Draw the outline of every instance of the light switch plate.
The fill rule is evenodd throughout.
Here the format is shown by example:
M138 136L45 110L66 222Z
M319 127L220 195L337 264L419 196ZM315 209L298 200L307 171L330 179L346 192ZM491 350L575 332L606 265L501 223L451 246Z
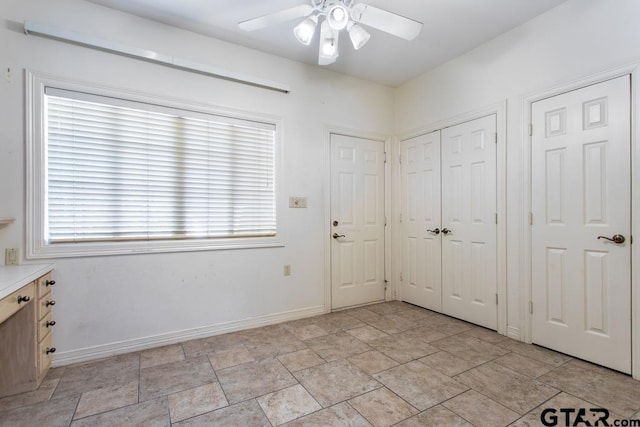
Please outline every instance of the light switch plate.
M18 249L16 248L7 248L5 251L5 265L17 265L18 263Z
M305 197L289 197L289 207L292 208L307 208L307 198Z

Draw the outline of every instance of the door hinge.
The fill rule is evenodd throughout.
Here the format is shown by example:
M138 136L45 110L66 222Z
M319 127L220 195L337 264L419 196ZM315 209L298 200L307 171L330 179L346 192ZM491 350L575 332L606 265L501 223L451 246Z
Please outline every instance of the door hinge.
M385 215L384 220L384 225L386 228L387 224L387 218Z
M495 301L496 305L498 305L499 297L497 293L495 295Z
M495 213L495 224L498 224L498 215L499 214Z
M399 215L399 222L402 223L403 221L403 217L401 212Z
M531 212L529 212L529 224L532 225L533 225L533 213Z
M533 136L533 125L531 122L529 125L529 136Z
M494 143L497 144L498 142L498 136L497 132L495 133L494 134Z
M398 160L399 158L399 164L402 164L402 155L399 155Z
M400 272L399 277L399 278L402 283L403 279L403 275L402 272Z
M630 244L633 244L633 237L634 236L630 235Z
M387 153L385 150L384 155L384 163L387 163Z
M388 287L388 281L386 278L384 281L384 290L386 291Z
M532 314L533 314L533 302L531 301L529 301L529 313Z

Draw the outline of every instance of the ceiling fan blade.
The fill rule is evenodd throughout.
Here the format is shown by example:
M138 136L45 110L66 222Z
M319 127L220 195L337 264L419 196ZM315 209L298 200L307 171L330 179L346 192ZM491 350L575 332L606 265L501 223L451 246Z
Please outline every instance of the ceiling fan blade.
M253 31L265 28L269 26L308 16L313 12L314 8L310 5L305 4L263 16L243 21L238 24L240 28L246 31Z
M394 13L390 12L371 6L360 3L355 6L357 21L363 24L388 33L407 40L413 40L421 31L423 24L419 22Z

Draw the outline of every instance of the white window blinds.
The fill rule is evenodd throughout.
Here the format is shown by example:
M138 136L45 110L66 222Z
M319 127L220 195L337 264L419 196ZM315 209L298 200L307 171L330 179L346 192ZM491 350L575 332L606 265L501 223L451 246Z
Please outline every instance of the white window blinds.
M46 244L81 242L228 238L274 236L276 232L275 172L275 125L232 118L52 88L45 88L46 171L44 232Z

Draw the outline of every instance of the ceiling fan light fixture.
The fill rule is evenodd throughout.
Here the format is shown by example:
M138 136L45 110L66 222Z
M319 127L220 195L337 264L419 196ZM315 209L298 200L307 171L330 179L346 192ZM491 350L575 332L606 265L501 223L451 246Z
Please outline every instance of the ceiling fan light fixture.
M339 55L338 47L339 35L339 31L332 30L326 19L321 26L319 50L319 65L328 65L335 62Z
M371 36L364 28L356 24L351 24L348 29L350 39L355 50L358 50L364 46L369 40Z
M328 10L327 15L327 20L329 24L333 30L339 31L345 28L349 22L349 12L345 6L341 4L335 4Z
M311 42L315 33L318 21L318 17L316 15L312 15L307 18L300 23L295 27L293 31L295 36L298 41L304 45L309 45Z

